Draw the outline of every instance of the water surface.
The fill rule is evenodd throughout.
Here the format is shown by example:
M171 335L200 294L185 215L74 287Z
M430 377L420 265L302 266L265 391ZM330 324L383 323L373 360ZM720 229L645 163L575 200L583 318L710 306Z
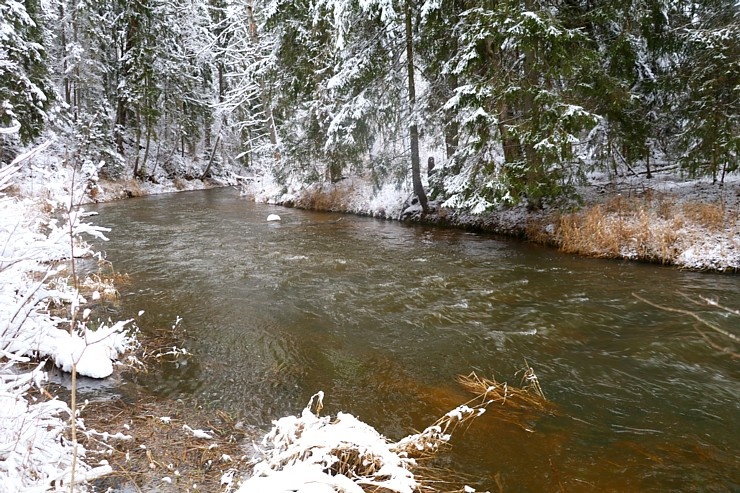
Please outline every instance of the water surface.
M582 259L512 240L351 216L309 212L252 203L227 189L146 197L97 206L96 223L114 228L102 248L117 270L130 274L132 283L121 287L126 316L145 310L138 322L143 331L162 332L181 316L180 333L192 356L185 365L166 364L128 384L139 398L156 394L225 410L251 424L268 429L271 419L299 412L318 389L326 392L325 412L350 411L394 440L420 429L470 397L455 382L455 376L472 372L518 384L516 373L527 363L533 367L548 398L557 406L558 414L533 417L525 428L485 415L454 440L446 466L470 477L468 484L489 491L740 491L739 446L740 370L737 361L709 346L697 330L707 331L687 315L659 310L633 297L632 292L659 304L695 311L736 334L740 319L691 303L701 295L739 307L739 276L692 273L643 264ZM280 223L265 222L271 212L283 216Z

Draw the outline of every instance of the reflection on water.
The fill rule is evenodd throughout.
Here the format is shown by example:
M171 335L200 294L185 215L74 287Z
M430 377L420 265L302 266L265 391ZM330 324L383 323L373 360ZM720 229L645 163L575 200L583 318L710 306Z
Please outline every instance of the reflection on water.
M248 202L229 189L142 198L98 206L100 224L112 227L111 241L101 246L116 268L131 275L132 284L121 289L128 316L146 309L138 324L146 331L164 330L180 315L188 349L196 355L185 366L166 365L138 378L127 392L163 395L221 408L265 429L274 418L299 412L316 390L326 391L327 412L349 411L394 439L424 427L468 397L454 382L455 376L473 371L513 383L525 360L535 369L547 396L561 412L530 423L534 433L484 415L455 443L447 466L479 479L468 484L494 491L740 491L738 362L708 346L689 317L656 309L632 297L633 292L660 304L692 308L678 293L721 299L737 307L740 293L739 277L689 273L647 265L579 259L522 243L456 231L407 226L376 220L277 208ZM728 330L737 331L738 319L694 307ZM267 214L278 211L283 222L266 223Z

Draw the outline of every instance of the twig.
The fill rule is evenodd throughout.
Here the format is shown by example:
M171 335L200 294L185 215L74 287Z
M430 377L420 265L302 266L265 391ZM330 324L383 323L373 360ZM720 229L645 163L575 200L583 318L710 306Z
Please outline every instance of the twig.
M682 309L663 306L647 300L633 292L633 296L640 300L654 307L665 311L683 314L691 317L713 330L735 341L739 340L737 336L719 327L704 319L697 314L689 310Z

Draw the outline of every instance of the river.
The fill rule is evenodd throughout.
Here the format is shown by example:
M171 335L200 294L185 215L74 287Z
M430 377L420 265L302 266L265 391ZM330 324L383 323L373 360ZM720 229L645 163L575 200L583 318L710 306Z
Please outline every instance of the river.
M686 272L644 264L578 258L528 243L459 231L255 204L229 188L146 197L95 206L95 223L113 228L109 242L100 245L116 270L130 274L132 283L121 286L124 316L137 316L142 331L164 331L182 317L178 330L192 356L185 364L165 364L127 384L136 386L137 394L171 398L224 410L266 430L272 419L300 412L315 391L325 391L325 413L351 412L394 440L423 428L468 397L454 378L471 372L519 385L518 371L529 363L557 412L530 418L524 427L485 414L455 438L444 465L461 474L479 490L518 492L561 491L740 491L740 369L736 360L707 344L697 328L721 344L726 342L685 314L660 310L633 297L633 292L655 303L695 312L736 334L740 318L691 302L702 296L739 308L740 280L738 276ZM282 222L266 222L270 213L280 214Z

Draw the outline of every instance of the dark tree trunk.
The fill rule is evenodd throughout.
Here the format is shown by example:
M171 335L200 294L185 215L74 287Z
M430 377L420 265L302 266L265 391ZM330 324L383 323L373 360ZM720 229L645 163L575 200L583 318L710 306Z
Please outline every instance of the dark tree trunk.
M275 150L275 155L276 161L279 157L279 154L276 148L277 146L277 134L272 109L266 88L264 82L260 81L260 90L262 97L263 110L265 114L266 121L269 138L271 144ZM253 0L248 0L246 7L246 9L249 25L250 39L252 43L257 44L259 40L258 39L257 28L254 16Z
M406 0L405 7L405 19L408 83L408 90L410 113L413 122L410 126L410 141L412 173L412 181L414 193L418 199L424 213L428 212L428 201L421 181L419 147L419 136L418 127L415 121L416 115L415 108L416 104L414 67L413 58L413 38L410 0Z

